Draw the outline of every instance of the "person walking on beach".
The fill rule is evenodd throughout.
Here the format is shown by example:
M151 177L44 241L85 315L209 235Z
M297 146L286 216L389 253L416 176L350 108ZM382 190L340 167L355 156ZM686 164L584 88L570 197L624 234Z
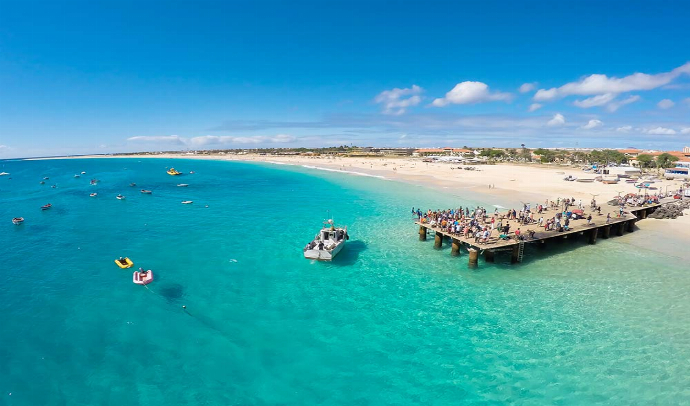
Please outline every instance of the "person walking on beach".
M607 215L606 222L606 224L609 224L611 219L611 216L609 212Z
M587 225L590 225L591 223L591 221L592 217L590 213L587 218Z

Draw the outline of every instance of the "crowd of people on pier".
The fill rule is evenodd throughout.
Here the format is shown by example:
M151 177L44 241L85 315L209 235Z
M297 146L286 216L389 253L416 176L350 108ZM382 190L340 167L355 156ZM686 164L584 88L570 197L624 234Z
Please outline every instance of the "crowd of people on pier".
M491 214L485 207L460 207L452 209L423 211L419 208L412 208L412 214L423 224L427 224L445 234L452 235L472 240L478 245L507 239L524 240L534 239L537 231L552 232L565 232L573 229L573 220L585 220L587 226L593 225L593 215L602 216L602 208L593 197L586 208L582 200L571 197L560 197L554 200L547 200L542 204L538 203L534 205L525 202L520 210L512 209L501 212L496 207ZM665 196L661 194L647 195L629 194L618 197L608 203L618 207L617 212L606 214L605 223L609 224L614 218L621 218L625 216L627 207L637 207L647 204L656 204Z
M460 207L452 209L423 211L419 208L412 208L412 214L422 223L438 229L445 234L452 235L472 240L477 244L485 244L499 240L527 240L534 239L537 231L543 228L544 232L558 232L571 231L573 220L586 220L587 225L592 225L592 214L601 215L601 208L593 198L587 209L591 212L585 216L583 201L570 197L552 200L547 200L542 204L532 205L526 202L520 210L512 209L502 212L497 208L490 214L485 207ZM606 216L606 224L612 220L610 213ZM622 217L624 213L622 206L617 216Z

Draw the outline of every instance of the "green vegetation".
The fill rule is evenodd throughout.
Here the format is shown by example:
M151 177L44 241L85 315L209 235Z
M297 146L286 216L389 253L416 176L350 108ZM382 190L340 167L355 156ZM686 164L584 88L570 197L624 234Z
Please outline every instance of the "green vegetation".
M675 166L675 162L679 160L679 158L675 156L671 155L667 153L663 153L656 157L656 163L657 167L662 168L669 168Z
M653 167L655 163L653 157L650 155L645 154L641 154L637 156L637 161L640 168L649 168Z

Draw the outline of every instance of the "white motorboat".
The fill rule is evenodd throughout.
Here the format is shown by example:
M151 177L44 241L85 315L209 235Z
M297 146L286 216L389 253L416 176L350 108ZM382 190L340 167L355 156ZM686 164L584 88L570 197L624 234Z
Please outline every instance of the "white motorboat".
M189 185L190 184L186 184L182 183L183 184L177 184L178 187L188 187Z
M194 202L192 201L183 201L180 203L185 204L191 204Z
M120 194L119 194L115 197L119 200L124 200L125 198L126 197Z
M5 176L10 175L10 173L4 172L0 172L0 176Z
M334 226L333 220L328 220L325 225L315 237L313 241L306 245L303 251L305 258L310 259L329 261L333 259L342 249L349 238L347 231L347 227L342 228Z

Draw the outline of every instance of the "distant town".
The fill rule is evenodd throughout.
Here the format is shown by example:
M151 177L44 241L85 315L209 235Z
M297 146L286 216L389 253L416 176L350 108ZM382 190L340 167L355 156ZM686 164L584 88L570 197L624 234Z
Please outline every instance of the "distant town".
M647 150L632 148L623 149L547 148L530 149L523 145L518 148L474 148L466 146L459 148L452 147L436 148L382 148L347 146L343 145L323 148L272 148L172 151L146 152L111 154L115 156L126 155L160 155L164 154L195 155L240 155L249 154L287 156L325 156L362 157L421 157L446 161L469 162L480 164L503 162L522 162L570 164L590 164L594 163L625 164L642 168L664 168L673 167L679 161L690 161L690 147L685 147L680 151Z

